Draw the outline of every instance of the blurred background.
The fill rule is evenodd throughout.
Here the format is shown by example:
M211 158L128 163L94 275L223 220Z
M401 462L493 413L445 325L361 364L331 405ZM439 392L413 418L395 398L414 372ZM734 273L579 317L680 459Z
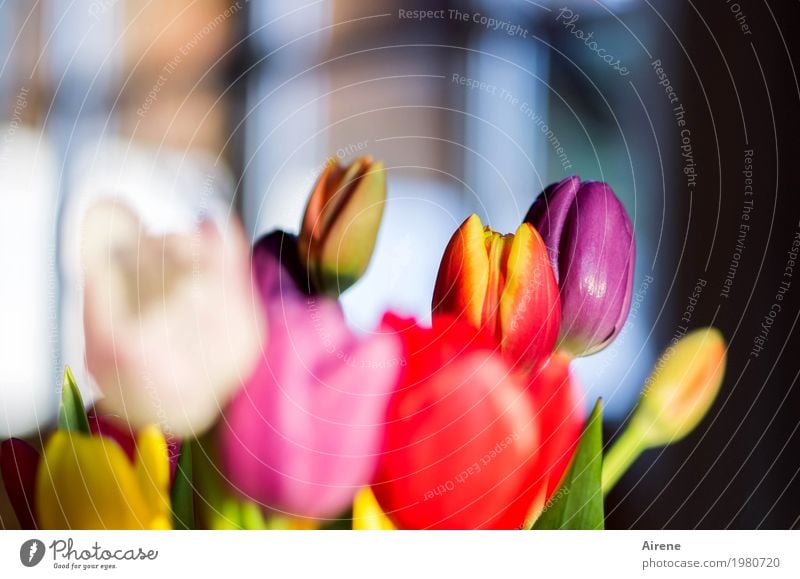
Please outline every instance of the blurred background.
M80 272L73 233L85 204L100 195L123 195L144 207L155 222L184 218L173 211L175 199L189 200L201 211L212 196L240 215L251 239L278 227L295 233L311 186L328 156L345 161L366 153L387 163L390 197L372 266L363 280L342 297L350 324L368 332L387 309L426 319L440 256L453 230L473 211L496 230L512 232L545 185L573 174L610 183L634 220L637 243L634 303L626 328L610 349L575 364L589 406L599 395L605 399L607 439L612 439L626 419L660 350L687 329L714 323L730 341L728 376L720 398L701 428L681 443L644 456L607 500L608 528L800 528L800 395L798 391L797 288L791 287L758 357L752 351L787 265L787 251L799 226L798 178L789 164L798 154L798 81L791 59L788 25L800 16L797 3L716 2L701 9L691 2L644 1L334 0L76 0L72 2L7 0L0 5L0 273L0 386L15 403L43 413L54 406L64 363L81 368ZM746 178L753 178L753 210L743 219ZM10 430L17 418L8 405L0 420ZM751 158L752 176L742 173Z

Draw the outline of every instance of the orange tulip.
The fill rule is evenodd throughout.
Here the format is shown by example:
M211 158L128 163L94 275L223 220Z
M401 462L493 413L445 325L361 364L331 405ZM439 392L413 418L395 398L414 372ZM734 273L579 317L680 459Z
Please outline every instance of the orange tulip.
M479 217L473 214L456 231L446 249L440 266L433 297L433 310L438 313L448 313L465 318L473 326L489 333L501 347L508 360L530 368L547 358L552 351L558 335L560 319L559 293L544 242L532 225L524 222L514 234L502 235L482 225Z
M386 175L381 162L373 162L370 157L365 156L357 159L345 168L331 158L320 176L308 201L298 241L298 247L301 261L306 268L311 282L317 291L337 296L356 282L365 272L372 255L386 200Z

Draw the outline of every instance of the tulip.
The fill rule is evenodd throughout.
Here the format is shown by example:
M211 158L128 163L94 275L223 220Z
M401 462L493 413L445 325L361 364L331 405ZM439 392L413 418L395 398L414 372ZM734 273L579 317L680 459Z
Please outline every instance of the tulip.
M318 180L307 203L298 242L301 261L307 269L311 281L318 291L335 296L339 295L361 278L368 266L374 247L386 199L386 176L382 163L365 156L357 159L345 168L331 158Z
M369 487L365 487L358 492L354 500L353 507L353 530L394 530L396 529L390 520L381 509L372 491Z
M130 460L134 460L136 455L136 434L129 428L110 417L98 414L94 411L89 411L87 418L90 430L93 435L105 437L115 441L122 449ZM181 442L175 438L166 438L169 459L170 473L170 481L174 477L182 447Z
M209 222L202 222L194 233L153 236L144 231L137 217L121 205L104 202L89 210L84 224L84 320L87 366L105 396L100 405L135 429L156 422L167 435L185 438L200 434L214 422L220 410L256 363L261 344L263 331L263 312L254 294L250 271L248 245L239 226L233 220L225 233Z
M608 492L640 454L647 449L677 442L693 431L707 413L714 401L722 384L726 363L726 343L718 329L711 327L695 330L673 343L660 357L651 375L646 382L640 400L626 429L614 444L604 461L603 476L604 491Z
M108 438L61 430L54 433L46 445L37 478L36 493L37 520L41 529L169 529L171 517L168 494L169 468L166 443L162 434L155 426L149 426L141 431L137 440L136 460L132 463L117 443Z
M382 441L384 420L390 396L396 385L401 362L399 341L392 333L378 334L361 340L348 329L339 305L329 298L305 296L290 284L280 282L289 279L265 240L257 245L254 252L254 270L268 315L270 339L255 371L225 410L219 433L220 454L223 471L235 492L274 511L293 516L318 519L336 515L348 507L357 491L371 481Z
M482 225L479 217L473 214L460 226L451 239L443 256L435 286L433 300L433 312L463 316L466 321L491 335L510 361L530 368L539 364L552 352L558 333L560 315L558 289L548 261L545 245L536 230L529 224L523 222L514 235L502 235Z
M559 347L572 356L585 356L600 351L610 343L622 329L631 304L635 250L632 224L623 206L608 184L600 182L581 182L576 175L547 187L531 207L524 221L534 225L543 237L558 284L561 298L561 322Z
M432 330L394 321L393 325L404 340L408 367L390 405L386 429L386 442L372 490L382 510L395 526L408 529L515 529L523 526L529 512L555 488L572 453L582 426L571 382L566 379L566 365L557 360L550 369L516 374L508 362L496 353L492 342L461 320L435 314Z
M21 439L11 439L1 442L0 447L0 472L8 497L21 529L36 529L34 491L40 454L30 445Z

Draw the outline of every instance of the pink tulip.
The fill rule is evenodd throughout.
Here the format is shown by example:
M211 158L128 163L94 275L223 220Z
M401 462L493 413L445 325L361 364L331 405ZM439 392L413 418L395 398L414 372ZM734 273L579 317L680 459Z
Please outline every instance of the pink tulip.
M302 517L321 518L335 515L348 507L358 490L371 482L383 439L383 426L390 397L399 378L401 347L397 338L389 333L359 339L348 329L338 304L329 298L308 296L300 292L274 255L274 235L257 244L254 255L254 267L268 315L270 340L256 370L225 411L220 430L220 446L223 471L236 491L275 510Z
M85 271L84 300L84 320L87 365L105 397L99 404L110 414L136 428L157 422L166 436L193 437L210 427L237 387L253 371L261 346L263 331L263 313L251 279L248 245L238 223L231 220L224 231L209 221L200 223L194 232L159 236L149 234L134 213L118 203L103 202L90 209L84 221L82 254Z

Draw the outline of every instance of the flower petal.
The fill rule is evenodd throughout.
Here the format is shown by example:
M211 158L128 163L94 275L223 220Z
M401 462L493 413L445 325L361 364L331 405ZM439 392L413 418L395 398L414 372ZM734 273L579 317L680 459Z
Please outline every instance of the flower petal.
M91 437L57 430L46 445L37 480L37 511L40 527L48 529L149 529L152 522L149 509L140 490L137 478L131 465L123 450L113 441L100 437Z
M433 304L433 311L449 313L458 317L462 316L477 329L481 326L490 268L485 242L484 229L479 217L474 214L465 220L452 237L445 250L439 270L434 291Z

